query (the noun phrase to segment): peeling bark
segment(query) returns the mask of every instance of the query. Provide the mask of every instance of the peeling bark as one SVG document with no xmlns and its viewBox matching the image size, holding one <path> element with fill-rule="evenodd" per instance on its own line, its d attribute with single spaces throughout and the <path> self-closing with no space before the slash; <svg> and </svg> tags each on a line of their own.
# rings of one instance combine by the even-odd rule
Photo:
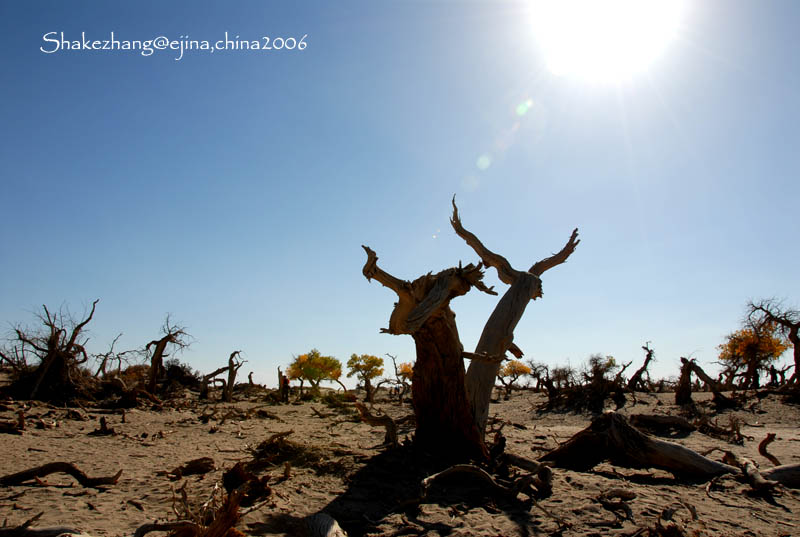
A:
<svg viewBox="0 0 800 537">
<path fill-rule="evenodd" d="M 415 441 L 425 449 L 458 459 L 473 458 L 485 458 L 487 453 L 482 437 L 474 425 L 466 395 L 462 355 L 463 351 L 453 313 L 449 306 L 450 300 L 466 293 L 473 287 L 490 292 L 483 284 L 481 266 L 470 265 L 445 270 L 435 275 L 429 274 L 410 282 L 395 278 L 378 267 L 376 253 L 365 246 L 368 258 L 362 271 L 368 280 L 374 279 L 395 292 L 399 298 L 390 318 L 389 328 L 381 331 L 392 334 L 410 334 L 415 342 L 417 358 L 412 378 L 412 400 L 417 425 Z"/>
<path fill-rule="evenodd" d="M 411 334 L 415 341 L 417 356 L 412 379 L 412 397 L 417 425 L 416 440 L 438 451 L 453 453 L 454 447 L 464 444 L 461 454 L 487 456 L 483 438 L 486 427 L 492 390 L 505 353 L 522 354 L 513 342 L 514 331 L 530 300 L 541 296 L 541 275 L 547 270 L 565 262 L 579 243 L 576 229 L 559 252 L 534 264 L 528 271 L 516 271 L 504 257 L 488 250 L 477 237 L 462 226 L 454 199 L 451 223 L 455 231 L 481 258 L 481 264 L 448 269 L 434 275 L 430 273 L 411 282 L 397 278 L 379 268 L 376 253 L 364 245 L 368 258 L 362 271 L 367 280 L 375 279 L 398 295 L 387 329 L 381 331 L 392 334 Z M 483 284 L 482 266 L 495 267 L 501 281 L 510 285 L 486 323 L 474 353 L 465 353 L 459 338 L 454 315 L 449 306 L 450 300 L 467 292 L 473 287 L 490 294 L 498 294 Z M 464 357 L 473 359 L 465 375 L 463 364 Z"/>
<path fill-rule="evenodd" d="M 454 199 L 451 223 L 455 231 L 478 255 L 485 266 L 496 268 L 499 279 L 510 286 L 498 303 L 485 325 L 474 354 L 484 354 L 488 356 L 504 355 L 513 345 L 514 331 L 530 301 L 542 296 L 541 275 L 547 270 L 565 262 L 580 242 L 577 238 L 577 229 L 574 230 L 568 241 L 561 251 L 534 264 L 527 272 L 514 269 L 504 257 L 487 249 L 476 236 L 464 228 L 461 222 Z M 495 363 L 473 360 L 468 369 L 466 378 L 468 395 L 476 426 L 483 435 L 487 423 L 492 390 L 500 368 L 500 362 Z"/>
</svg>

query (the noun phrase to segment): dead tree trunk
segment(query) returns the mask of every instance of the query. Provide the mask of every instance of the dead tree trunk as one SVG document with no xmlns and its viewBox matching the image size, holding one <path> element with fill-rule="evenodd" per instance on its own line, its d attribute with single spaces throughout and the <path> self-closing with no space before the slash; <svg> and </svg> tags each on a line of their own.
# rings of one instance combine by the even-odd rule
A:
<svg viewBox="0 0 800 537">
<path fill-rule="evenodd" d="M 792 326 L 788 334 L 788 338 L 793 346 L 794 370 L 789 382 L 792 383 L 796 383 L 800 377 L 800 323 L 799 323 Z"/>
<path fill-rule="evenodd" d="M 499 302 L 485 325 L 474 354 L 486 356 L 489 360 L 472 360 L 468 369 L 466 378 L 468 394 L 476 426 L 481 433 L 485 431 L 492 391 L 500 366 L 501 359 L 508 350 L 512 349 L 514 331 L 530 300 L 543 296 L 540 277 L 546 270 L 565 262 L 572 253 L 579 242 L 576 228 L 567 243 L 559 253 L 535 263 L 527 272 L 514 269 L 504 257 L 487 249 L 476 236 L 462 226 L 454 199 L 451 223 L 456 232 L 478 255 L 486 267 L 494 267 L 497 271 L 499 279 L 510 286 Z M 514 347 L 515 353 L 522 354 L 518 348 Z"/>
<path fill-rule="evenodd" d="M 396 356 L 387 353 L 387 357 L 388 355 L 392 361 L 395 374 L 395 378 L 396 388 L 398 396 L 398 401 L 401 406 L 403 403 L 403 399 L 408 389 L 408 385 L 405 379 L 406 377 L 402 376 L 399 371 L 396 360 Z"/>
<path fill-rule="evenodd" d="M 699 379 L 703 381 L 713 393 L 713 401 L 717 409 L 732 408 L 738 407 L 736 401 L 721 393 L 721 388 L 717 382 L 713 379 L 694 361 L 681 357 L 681 375 L 675 395 L 675 399 L 676 405 L 684 405 L 692 402 L 691 395 L 691 373 L 695 373 Z"/>
<path fill-rule="evenodd" d="M 642 378 L 645 373 L 647 373 L 648 367 L 654 356 L 654 349 L 649 348 L 649 341 L 642 348 L 646 353 L 645 360 L 641 368 L 638 369 L 630 379 L 627 385 L 627 389 L 631 391 L 639 391 L 648 392 L 650 391 L 644 383 Z"/>
<path fill-rule="evenodd" d="M 207 399 L 209 394 L 209 383 L 218 375 L 228 370 L 229 366 L 225 366 L 219 368 L 211 373 L 203 376 L 201 382 L 201 387 L 199 397 L 201 399 Z"/>
<path fill-rule="evenodd" d="M 158 381 L 163 375 L 164 368 L 163 363 L 164 354 L 166 347 L 169 342 L 169 336 L 165 336 L 159 340 L 155 340 L 148 343 L 146 349 L 149 349 L 149 347 L 154 346 L 154 350 L 151 356 L 150 372 L 148 382 L 147 388 L 149 392 L 155 394 L 157 390 L 157 385 Z"/>
<path fill-rule="evenodd" d="M 149 351 L 150 347 L 154 347 L 150 360 L 150 374 L 147 385 L 147 390 L 152 394 L 156 394 L 159 379 L 163 377 L 164 373 L 163 359 L 168 356 L 165 352 L 168 344 L 172 344 L 179 348 L 183 348 L 188 345 L 183 338 L 187 335 L 183 328 L 172 326 L 168 315 L 163 328 L 164 337 L 150 342 L 145 346 L 145 351 Z"/>
<path fill-rule="evenodd" d="M 475 426 L 466 395 L 462 354 L 463 350 L 459 337 L 454 314 L 449 306 L 451 300 L 466 293 L 473 287 L 492 293 L 482 282 L 483 274 L 480 265 L 447 269 L 435 275 L 429 274 L 410 282 L 396 278 L 379 268 L 375 252 L 365 246 L 368 258 L 362 272 L 368 280 L 374 279 L 395 292 L 399 298 L 391 315 L 388 329 L 382 329 L 386 334 L 410 334 L 415 342 L 417 358 L 412 379 L 412 400 L 416 421 L 415 442 L 425 449 L 454 459 L 485 458 L 487 453 L 482 437 Z"/>
<path fill-rule="evenodd" d="M 682 356 L 681 361 L 680 375 L 675 392 L 675 404 L 681 406 L 692 404 L 691 387 L 691 362 Z"/>
<path fill-rule="evenodd" d="M 223 391 L 222 398 L 225 402 L 231 402 L 236 376 L 239 370 L 246 361 L 238 359 L 241 351 L 234 351 L 229 358 L 227 370 L 228 370 L 228 380 Z"/>
<path fill-rule="evenodd" d="M 519 357 L 523 354 L 513 343 L 513 332 L 530 300 L 541 296 L 541 276 L 546 270 L 565 262 L 579 242 L 576 229 L 560 252 L 536 263 L 527 271 L 514 270 L 505 258 L 486 249 L 476 236 L 462 227 L 454 200 L 451 222 L 454 229 L 481 258 L 483 264 L 447 269 L 435 275 L 429 274 L 411 282 L 397 279 L 377 267 L 377 256 L 371 249 L 364 247 L 369 257 L 362 271 L 367 279 L 375 279 L 395 292 L 399 298 L 390 319 L 390 327 L 384 331 L 393 334 L 411 334 L 415 341 L 417 357 L 412 378 L 412 397 L 417 423 L 417 440 L 428 447 L 447 452 L 450 457 L 461 455 L 485 457 L 486 449 L 483 441 L 492 389 L 503 357 L 508 350 Z M 474 353 L 464 353 L 460 342 L 453 312 L 449 307 L 450 300 L 467 292 L 472 286 L 491 294 L 497 294 L 482 283 L 482 265 L 496 267 L 500 280 L 510 286 L 489 318 Z M 465 357 L 472 360 L 465 377 L 462 363 Z"/>
</svg>

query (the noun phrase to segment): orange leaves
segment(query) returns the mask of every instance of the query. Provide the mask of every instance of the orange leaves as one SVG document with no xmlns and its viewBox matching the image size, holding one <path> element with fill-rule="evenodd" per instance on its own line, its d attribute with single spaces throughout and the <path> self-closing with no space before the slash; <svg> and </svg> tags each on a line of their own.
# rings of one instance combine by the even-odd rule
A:
<svg viewBox="0 0 800 537">
<path fill-rule="evenodd" d="M 399 364 L 397 368 L 398 375 L 403 379 L 407 381 L 411 380 L 413 373 L 413 364 L 409 362 Z"/>
</svg>

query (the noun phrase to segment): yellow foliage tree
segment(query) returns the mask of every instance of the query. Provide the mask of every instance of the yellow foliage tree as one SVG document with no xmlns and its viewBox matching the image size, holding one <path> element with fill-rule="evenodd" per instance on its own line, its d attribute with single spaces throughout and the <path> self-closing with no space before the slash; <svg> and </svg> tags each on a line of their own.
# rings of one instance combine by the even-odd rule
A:
<svg viewBox="0 0 800 537">
<path fill-rule="evenodd" d="M 410 382 L 413 374 L 413 363 L 408 362 L 404 362 L 399 365 L 397 369 L 397 373 L 401 380 L 408 382 Z"/>
<path fill-rule="evenodd" d="M 361 355 L 352 354 L 347 363 L 349 371 L 347 377 L 351 377 L 355 375 L 364 385 L 367 401 L 372 402 L 373 397 L 371 380 L 380 376 L 383 374 L 383 366 L 384 362 L 382 358 L 372 355 L 363 354 Z"/>
<path fill-rule="evenodd" d="M 524 375 L 529 375 L 533 372 L 529 366 L 522 362 L 517 360 L 512 360 L 505 363 L 501 368 L 498 374 L 498 378 L 505 388 L 507 395 L 510 395 L 514 382 Z"/>
<path fill-rule="evenodd" d="M 759 388 L 759 371 L 776 360 L 789 348 L 790 344 L 780 333 L 777 326 L 771 322 L 762 324 L 743 328 L 727 335 L 725 340 L 718 348 L 720 352 L 719 359 L 726 366 L 722 374 L 726 377 L 725 381 L 728 385 L 738 376 L 743 376 L 741 386 L 745 388 Z"/>
<path fill-rule="evenodd" d="M 300 380 L 302 393 L 303 381 L 307 380 L 311 384 L 313 391 L 318 391 L 320 382 L 324 380 L 336 382 L 346 391 L 345 387 L 340 381 L 342 366 L 341 362 L 333 356 L 323 356 L 317 349 L 313 349 L 307 353 L 296 356 L 287 369 L 287 375 L 289 379 L 296 380 Z"/>
</svg>

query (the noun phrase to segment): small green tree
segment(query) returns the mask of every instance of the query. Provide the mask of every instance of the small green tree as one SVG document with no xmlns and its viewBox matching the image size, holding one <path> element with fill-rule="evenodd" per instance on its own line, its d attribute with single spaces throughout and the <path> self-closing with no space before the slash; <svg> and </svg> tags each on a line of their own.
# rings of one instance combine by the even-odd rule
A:
<svg viewBox="0 0 800 537">
<path fill-rule="evenodd" d="M 340 380 L 342 365 L 340 361 L 334 357 L 330 356 L 323 356 L 317 349 L 313 349 L 307 353 L 296 356 L 287 369 L 287 376 L 293 380 L 300 380 L 301 384 L 300 388 L 302 394 L 303 382 L 307 381 L 311 384 L 313 392 L 318 392 L 320 383 L 325 380 L 336 382 L 346 391 L 346 389 Z"/>
<path fill-rule="evenodd" d="M 371 382 L 372 379 L 379 377 L 383 374 L 383 368 L 384 362 L 382 358 L 372 355 L 368 355 L 364 354 L 360 355 L 352 354 L 347 363 L 349 369 L 348 378 L 355 375 L 363 383 L 366 394 L 365 400 L 369 402 L 373 402 L 373 392 Z"/>
</svg>

